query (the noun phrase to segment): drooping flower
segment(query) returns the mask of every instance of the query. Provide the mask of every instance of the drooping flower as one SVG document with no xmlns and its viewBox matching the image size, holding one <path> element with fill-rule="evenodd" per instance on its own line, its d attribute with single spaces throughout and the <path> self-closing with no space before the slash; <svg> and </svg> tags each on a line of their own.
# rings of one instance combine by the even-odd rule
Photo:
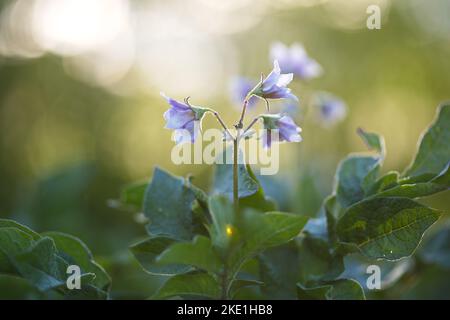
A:
<svg viewBox="0 0 450 320">
<path fill-rule="evenodd" d="M 292 81 L 293 77 L 293 73 L 285 74 L 281 74 L 281 72 L 278 61 L 274 59 L 274 67 L 270 74 L 266 78 L 261 81 L 259 85 L 252 93 L 264 99 L 282 99 L 284 98 L 289 99 L 293 99 L 298 101 L 298 99 L 295 95 L 291 93 L 291 89 L 287 88 L 287 85 Z"/>
<path fill-rule="evenodd" d="M 316 121 L 326 127 L 330 127 L 336 124 L 341 121 L 346 117 L 347 111 L 347 107 L 345 103 L 340 99 L 333 95 L 329 93 L 324 92 L 320 92 L 315 95 L 314 99 L 313 106 L 315 110 Z"/>
<path fill-rule="evenodd" d="M 271 60 L 278 60 L 282 71 L 288 73 L 292 73 L 301 79 L 305 79 L 305 80 L 317 77 L 321 75 L 323 71 L 321 66 L 313 59 L 308 56 L 303 46 L 299 43 L 295 43 L 288 47 L 281 42 L 277 42 L 271 45 L 270 56 Z"/>
<path fill-rule="evenodd" d="M 190 105 L 187 100 L 183 103 L 166 96 L 162 92 L 161 94 L 167 101 L 171 107 L 164 114 L 164 118 L 167 122 L 165 128 L 174 130 L 173 140 L 178 144 L 179 143 L 189 142 L 194 143 L 201 129 L 201 121 L 207 109 L 200 107 Z"/>
<path fill-rule="evenodd" d="M 244 101 L 247 97 L 248 93 L 255 87 L 256 83 L 249 79 L 244 77 L 237 76 L 232 79 L 230 84 L 231 98 L 235 105 L 241 108 Z M 257 97 L 251 97 L 248 102 L 247 107 L 251 108 L 251 107 L 255 105 L 257 101 Z"/>
<path fill-rule="evenodd" d="M 297 126 L 291 117 L 287 115 L 279 114 L 266 114 L 261 116 L 263 120 L 264 128 L 264 132 L 262 136 L 263 145 L 267 148 L 270 148 L 273 142 L 299 142 L 303 140 L 300 134 L 302 130 L 299 126 Z"/>
</svg>

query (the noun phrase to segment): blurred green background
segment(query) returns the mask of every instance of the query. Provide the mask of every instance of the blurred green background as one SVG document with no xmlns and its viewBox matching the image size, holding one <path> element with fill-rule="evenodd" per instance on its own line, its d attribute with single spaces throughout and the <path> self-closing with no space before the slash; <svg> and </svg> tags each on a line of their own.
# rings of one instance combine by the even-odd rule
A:
<svg viewBox="0 0 450 320">
<path fill-rule="evenodd" d="M 334 0 L 324 1 L 304 0 L 260 1 L 240 0 L 143 1 L 111 0 L 12 0 L 0 2 L 0 217 L 16 219 L 38 231 L 57 230 L 77 235 L 88 245 L 113 278 L 112 298 L 146 298 L 155 290 L 160 280 L 144 273 L 127 251 L 128 246 L 146 234 L 135 213 L 115 209 L 112 205 L 125 184 L 150 177 L 153 167 L 158 165 L 178 175 L 195 174 L 195 184 L 205 188 L 210 185 L 211 167 L 195 165 L 176 166 L 170 161 L 171 131 L 164 129 L 163 112 L 168 108 L 159 91 L 179 100 L 190 94 L 192 103 L 217 108 L 230 125 L 240 114 L 229 98 L 229 82 L 234 75 L 244 75 L 257 79 L 260 72 L 270 72 L 269 49 L 274 41 L 303 43 L 308 53 L 323 66 L 324 75 L 306 83 L 295 82 L 293 88 L 305 109 L 314 90 L 326 90 L 342 98 L 348 104 L 348 117 L 333 128 L 322 128 L 309 116 L 297 119 L 303 128 L 303 143 L 284 145 L 280 148 L 282 167 L 278 176 L 264 178 L 268 193 L 279 200 L 281 207 L 311 215 L 316 213 L 324 196 L 330 193 L 337 162 L 348 153 L 366 149 L 355 132 L 358 127 L 384 134 L 388 151 L 383 171 L 403 170 L 413 157 L 420 134 L 433 119 L 438 104 L 450 98 L 450 3 L 445 0 L 418 1 Z M 381 9 L 382 30 L 367 30 L 368 4 L 378 4 Z M 441 194 L 426 200 L 435 207 L 450 213 L 450 202 L 447 195 Z M 414 297 L 414 291 L 396 293 L 393 297 Z M 446 287 L 438 297 L 450 297 L 446 272 Z M 429 289 L 428 298 L 440 290 L 424 288 L 416 296 Z M 207 119 L 204 127 L 215 126 L 214 119 Z"/>
</svg>

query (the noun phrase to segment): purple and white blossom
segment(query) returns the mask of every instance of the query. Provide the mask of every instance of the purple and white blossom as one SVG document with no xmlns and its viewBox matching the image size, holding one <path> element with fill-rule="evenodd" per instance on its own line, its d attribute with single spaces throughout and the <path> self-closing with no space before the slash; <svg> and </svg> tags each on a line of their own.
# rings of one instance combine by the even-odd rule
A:
<svg viewBox="0 0 450 320">
<path fill-rule="evenodd" d="M 274 59 L 274 66 L 272 71 L 266 78 L 261 81 L 259 86 L 254 90 L 253 94 L 260 97 L 264 99 L 292 99 L 298 101 L 298 99 L 295 95 L 291 93 L 291 89 L 287 88 L 287 86 L 293 79 L 293 73 L 285 74 L 281 74 L 281 72 L 278 61 Z"/>
<path fill-rule="evenodd" d="M 347 107 L 344 101 L 329 93 L 322 92 L 315 95 L 313 106 L 315 111 L 316 120 L 324 126 L 326 127 L 330 127 L 336 124 L 341 121 L 346 117 L 347 111 Z"/>
<path fill-rule="evenodd" d="M 280 42 L 277 42 L 271 45 L 270 56 L 272 60 L 278 60 L 278 61 L 283 72 L 292 73 L 301 79 L 305 79 L 305 80 L 317 77 L 321 75 L 323 71 L 321 66 L 313 59 L 308 56 L 303 46 L 299 43 L 294 43 L 289 47 Z"/>
<path fill-rule="evenodd" d="M 231 81 L 230 89 L 231 93 L 231 97 L 234 104 L 240 108 L 247 97 L 250 91 L 255 87 L 256 83 L 249 79 L 244 77 L 236 76 Z M 248 102 L 247 107 L 251 108 L 251 107 L 255 105 L 257 101 L 257 97 L 251 97 Z"/>
<path fill-rule="evenodd" d="M 287 115 L 279 114 L 266 114 L 261 116 L 263 120 L 264 128 L 264 132 L 262 136 L 263 145 L 267 148 L 270 148 L 273 142 L 301 142 L 302 138 L 300 134 L 302 130 L 299 126 L 297 126 L 291 117 Z"/>
<path fill-rule="evenodd" d="M 167 101 L 171 107 L 164 114 L 164 118 L 166 122 L 165 128 L 174 130 L 173 140 L 178 144 L 179 143 L 189 142 L 194 143 L 201 129 L 201 120 L 204 114 L 207 110 L 204 108 L 191 106 L 187 103 L 183 103 L 166 96 L 162 92 L 161 94 Z"/>
</svg>

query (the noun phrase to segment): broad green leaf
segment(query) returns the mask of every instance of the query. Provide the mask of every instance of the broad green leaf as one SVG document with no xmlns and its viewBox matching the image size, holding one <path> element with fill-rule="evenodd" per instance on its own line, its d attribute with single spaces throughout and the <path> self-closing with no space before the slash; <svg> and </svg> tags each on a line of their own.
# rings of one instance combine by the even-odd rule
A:
<svg viewBox="0 0 450 320">
<path fill-rule="evenodd" d="M 21 224 L 13 220 L 5 219 L 0 219 L 0 229 L 3 228 L 16 228 L 24 232 L 29 235 L 30 235 L 33 240 L 38 240 L 42 237 L 40 235 L 24 225 Z"/>
<path fill-rule="evenodd" d="M 230 287 L 229 291 L 229 295 L 232 299 L 236 298 L 236 295 L 238 295 L 242 289 L 253 287 L 260 287 L 265 286 L 265 283 L 261 281 L 256 277 L 250 274 L 243 272 L 239 272 L 236 276 Z"/>
<path fill-rule="evenodd" d="M 366 156 L 350 155 L 340 163 L 338 167 L 335 179 L 335 191 L 337 198 L 337 200 L 342 207 L 347 207 L 363 199 L 365 194 L 364 185 L 367 189 L 375 182 L 376 176 L 379 166 L 379 157 L 371 156 Z"/>
<path fill-rule="evenodd" d="M 306 234 L 297 241 L 299 259 L 298 266 L 300 273 L 299 279 L 303 283 L 307 284 L 312 282 L 332 280 L 336 278 L 344 271 L 343 256 L 340 254 L 333 251 L 328 242 L 323 239 L 314 237 L 306 233 Z"/>
<path fill-rule="evenodd" d="M 179 242 L 172 245 L 157 257 L 157 262 L 161 264 L 177 264 L 193 266 L 206 271 L 214 273 L 219 272 L 222 264 L 221 261 L 214 251 L 209 238 L 202 236 L 196 236 L 192 242 Z"/>
<path fill-rule="evenodd" d="M 424 232 L 439 218 L 440 214 L 437 210 L 432 209 L 407 198 L 393 198 L 375 198 L 358 203 L 348 209 L 343 217 L 338 221 L 337 228 L 338 237 L 340 241 L 355 244 L 367 257 L 394 260 L 411 255 L 419 243 Z"/>
<path fill-rule="evenodd" d="M 0 230 L 0 272 L 11 273 L 17 273 L 16 269 L 11 260 L 17 255 L 25 251 L 32 246 L 35 242 L 30 234 L 23 231 L 15 227 L 2 227 Z"/>
<path fill-rule="evenodd" d="M 304 287 L 301 283 L 297 283 L 297 291 L 299 299 L 306 299 L 310 300 L 314 299 L 327 300 L 364 300 L 365 298 L 364 292 L 362 288 L 357 281 L 350 279 L 338 279 L 338 280 L 327 282 L 317 286 L 313 287 Z"/>
<path fill-rule="evenodd" d="M 405 176 L 417 176 L 423 174 L 431 173 L 438 174 L 447 165 L 450 159 L 450 150 L 449 146 L 450 136 L 450 104 L 444 104 L 439 107 L 437 116 L 434 122 L 426 131 L 422 136 L 415 158 L 410 166 L 405 172 Z"/>
<path fill-rule="evenodd" d="M 194 192 L 186 185 L 186 181 L 182 178 L 176 177 L 158 168 L 155 168 L 152 180 L 146 191 L 144 201 L 144 214 L 149 218 L 150 222 L 147 226 L 148 233 L 153 236 L 166 236 L 181 240 L 191 240 L 193 236 L 193 218 L 191 209 L 195 196 Z"/>
<path fill-rule="evenodd" d="M 160 275 L 171 275 L 188 272 L 192 270 L 193 267 L 179 264 L 162 265 L 157 263 L 156 258 L 165 250 L 173 244 L 177 242 L 177 240 L 167 237 L 162 236 L 160 237 L 152 237 L 135 244 L 130 247 L 130 250 L 142 266 L 144 270 L 151 274 Z"/>
<path fill-rule="evenodd" d="M 367 132 L 362 129 L 363 128 L 358 128 L 357 132 L 361 137 L 369 149 L 376 151 L 378 153 L 384 157 L 385 155 L 385 145 L 384 138 L 380 135 L 376 133 Z"/>
<path fill-rule="evenodd" d="M 244 221 L 244 228 L 242 232 L 245 236 L 245 241 L 247 246 L 262 249 L 283 244 L 287 242 L 298 235 L 307 222 L 309 218 L 303 215 L 280 212 L 268 212 L 263 214 L 250 210 L 243 215 Z"/>
<path fill-rule="evenodd" d="M 110 277 L 102 267 L 93 260 L 93 256 L 88 247 L 79 239 L 70 235 L 58 232 L 48 232 L 41 235 L 49 237 L 55 242 L 58 253 L 67 263 L 77 265 L 80 267 L 83 273 L 91 273 L 95 274 L 95 279 L 90 283 L 94 286 L 104 291 L 108 291 L 111 281 Z"/>
<path fill-rule="evenodd" d="M 262 254 L 258 255 L 260 279 L 262 280 L 264 284 L 261 289 L 267 299 L 296 299 L 296 292 L 295 283 L 300 279 L 299 270 L 299 253 L 294 240 L 285 245 L 267 249 Z"/>
<path fill-rule="evenodd" d="M 56 247 L 54 241 L 48 237 L 44 237 L 36 242 L 33 246 L 24 252 L 17 255 L 13 258 L 13 263 L 21 275 L 35 285 L 39 290 L 44 291 L 61 287 L 66 285 L 66 277 L 67 263 L 61 258 L 57 256 Z"/>
<path fill-rule="evenodd" d="M 276 209 L 276 205 L 274 201 L 266 197 L 263 189 L 260 183 L 257 179 L 249 165 L 247 165 L 246 168 L 249 175 L 258 185 L 258 190 L 253 194 L 239 199 L 239 206 L 242 210 L 242 208 L 253 208 L 262 211 L 272 211 Z"/>
<path fill-rule="evenodd" d="M 209 207 L 211 215 L 212 223 L 209 229 L 211 235 L 212 243 L 214 246 L 222 251 L 222 254 L 227 249 L 232 241 L 236 239 L 235 226 L 235 218 L 234 209 L 231 201 L 227 198 L 219 195 L 215 195 L 210 198 L 209 203 Z"/>
<path fill-rule="evenodd" d="M 186 296 L 200 298 L 205 298 L 218 299 L 220 296 L 220 287 L 218 282 L 210 275 L 206 273 L 192 273 L 188 274 L 176 275 L 168 279 L 165 283 L 152 298 L 157 299 L 163 299 L 178 296 Z"/>
<path fill-rule="evenodd" d="M 248 210 L 243 213 L 241 224 L 238 228 L 242 235 L 242 240 L 239 247 L 235 248 L 230 258 L 230 264 L 234 274 L 244 262 L 262 252 L 268 248 L 281 245 L 288 242 L 298 235 L 307 222 L 309 217 L 301 215 L 279 212 L 274 212 L 262 213 L 251 210 Z"/>
</svg>

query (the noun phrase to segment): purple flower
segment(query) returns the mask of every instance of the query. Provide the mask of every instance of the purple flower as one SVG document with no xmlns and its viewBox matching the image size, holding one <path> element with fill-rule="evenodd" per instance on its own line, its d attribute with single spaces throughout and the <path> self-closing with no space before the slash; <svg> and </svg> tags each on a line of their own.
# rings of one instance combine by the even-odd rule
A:
<svg viewBox="0 0 450 320">
<path fill-rule="evenodd" d="M 291 93 L 291 89 L 287 88 L 287 85 L 292 81 L 293 77 L 293 73 L 286 74 L 282 74 L 277 59 L 274 62 L 274 67 L 270 74 L 266 78 L 262 80 L 260 84 L 255 90 L 253 94 L 258 96 L 264 99 L 280 99 L 284 98 L 298 100 L 296 96 Z"/>
<path fill-rule="evenodd" d="M 256 83 L 247 78 L 243 77 L 234 77 L 231 82 L 230 89 L 231 87 L 231 94 L 232 100 L 237 106 L 241 107 L 249 92 L 255 87 Z M 251 107 L 255 105 L 257 101 L 257 97 L 251 97 L 248 102 L 247 107 L 251 108 Z"/>
<path fill-rule="evenodd" d="M 316 120 L 326 127 L 334 125 L 342 120 L 346 117 L 347 109 L 346 104 L 340 99 L 331 94 L 323 92 L 321 92 L 315 95 L 313 106 L 315 109 Z"/>
<path fill-rule="evenodd" d="M 301 79 L 309 79 L 317 77 L 322 74 L 322 67 L 314 60 L 309 57 L 306 52 L 304 48 L 301 44 L 297 43 L 292 44 L 291 47 L 288 47 L 282 43 L 278 42 L 273 44 L 272 43 L 270 54 L 271 60 L 278 60 L 282 71 L 285 72 L 292 73 Z"/>
<path fill-rule="evenodd" d="M 194 143 L 201 129 L 201 120 L 207 109 L 199 107 L 195 107 L 188 104 L 186 99 L 186 103 L 182 103 L 166 96 L 162 93 L 161 94 L 167 101 L 171 107 L 164 114 L 164 118 L 167 122 L 165 128 L 174 130 L 173 140 L 178 144 L 179 143 L 189 142 Z"/>
<path fill-rule="evenodd" d="M 301 128 L 297 126 L 291 117 L 287 115 L 279 114 L 266 114 L 261 116 L 263 120 L 264 126 L 264 132 L 262 136 L 262 140 L 265 147 L 270 149 L 272 142 L 298 142 L 302 141 L 302 137 L 300 136 Z"/>
</svg>

